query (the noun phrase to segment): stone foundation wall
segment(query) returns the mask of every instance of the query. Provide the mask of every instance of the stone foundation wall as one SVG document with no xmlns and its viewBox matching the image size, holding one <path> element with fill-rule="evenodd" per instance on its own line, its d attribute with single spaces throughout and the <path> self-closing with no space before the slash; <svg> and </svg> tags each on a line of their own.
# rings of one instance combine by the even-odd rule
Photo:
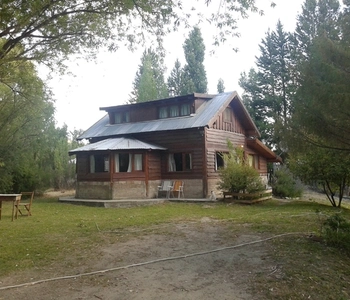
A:
<svg viewBox="0 0 350 300">
<path fill-rule="evenodd" d="M 119 199 L 144 199 L 148 198 L 146 192 L 146 186 L 144 181 L 118 181 L 113 183 L 112 194 L 112 199 L 118 200 Z"/>
<path fill-rule="evenodd" d="M 132 199 L 149 199 L 158 197 L 158 187 L 161 183 L 161 180 L 148 181 L 148 195 L 147 193 L 146 186 L 144 181 L 122 181 L 114 182 L 112 185 L 108 182 L 78 182 L 76 188 L 76 193 L 75 198 L 82 199 L 101 199 L 105 200 Z M 184 193 L 185 197 L 190 199 L 203 198 L 203 193 L 202 180 L 195 179 L 191 180 L 184 180 Z M 162 198 L 166 196 L 164 193 L 159 195 Z M 179 195 L 175 194 L 176 198 Z"/>
<path fill-rule="evenodd" d="M 76 193 L 75 198 L 82 199 L 111 199 L 110 184 L 109 182 L 77 182 L 76 189 Z"/>
<path fill-rule="evenodd" d="M 223 197 L 223 193 L 220 189 L 219 191 L 217 184 L 218 186 L 219 179 L 209 179 L 208 182 L 208 191 L 210 196 L 212 190 L 215 194 L 216 198 L 221 198 Z"/>
</svg>

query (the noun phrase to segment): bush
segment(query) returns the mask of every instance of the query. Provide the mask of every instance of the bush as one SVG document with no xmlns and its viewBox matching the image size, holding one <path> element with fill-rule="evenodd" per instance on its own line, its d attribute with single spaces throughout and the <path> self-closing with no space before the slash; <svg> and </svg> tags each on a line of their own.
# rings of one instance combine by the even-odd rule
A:
<svg viewBox="0 0 350 300">
<path fill-rule="evenodd" d="M 219 170 L 220 177 L 220 181 L 218 185 L 221 190 L 228 191 L 232 193 L 236 193 L 243 192 L 252 193 L 260 191 L 265 190 L 265 188 L 261 181 L 260 177 L 259 172 L 249 165 L 244 156 L 243 149 L 239 148 L 233 148 L 232 144 L 228 141 L 229 153 L 223 155 L 225 167 Z"/>
<path fill-rule="evenodd" d="M 303 189 L 300 183 L 296 180 L 294 178 L 292 174 L 287 167 L 282 166 L 277 171 L 276 169 L 272 182 L 273 193 L 275 196 L 282 197 L 288 197 L 293 198 L 300 197 L 302 194 Z"/>
<path fill-rule="evenodd" d="M 322 235 L 326 242 L 328 244 L 344 250 L 350 250 L 350 222 L 343 217 L 338 213 L 337 213 L 327 219 L 323 224 L 322 231 Z"/>
</svg>

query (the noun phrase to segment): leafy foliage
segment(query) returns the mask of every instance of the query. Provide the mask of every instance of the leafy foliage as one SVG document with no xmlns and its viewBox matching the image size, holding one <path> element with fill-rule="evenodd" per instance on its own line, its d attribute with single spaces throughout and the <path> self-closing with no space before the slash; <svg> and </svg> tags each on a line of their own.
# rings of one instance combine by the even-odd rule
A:
<svg viewBox="0 0 350 300">
<path fill-rule="evenodd" d="M 348 220 L 339 213 L 330 216 L 323 224 L 322 229 L 322 235 L 326 242 L 328 244 L 347 251 L 350 251 L 350 221 Z"/>
<path fill-rule="evenodd" d="M 27 61 L 22 63 L 13 62 L 7 73 L 6 84 L 0 83 L 0 191 L 7 192 L 41 189 L 54 186 L 58 188 L 64 187 L 62 182 L 74 179 L 74 172 L 68 171 L 69 168 L 75 170 L 69 163 L 70 159 L 68 155 L 69 146 L 67 128 L 56 128 L 54 118 L 54 103 L 42 80 L 40 80 L 32 63 Z"/>
<path fill-rule="evenodd" d="M 303 190 L 300 182 L 294 178 L 293 174 L 290 171 L 287 167 L 283 166 L 280 166 L 274 173 L 272 181 L 273 194 L 276 196 L 286 198 L 294 198 L 301 197 Z"/>
<path fill-rule="evenodd" d="M 327 148 L 315 147 L 305 147 L 298 152 L 293 152 L 291 156 L 289 164 L 292 171 L 306 183 L 311 184 L 316 184 L 323 190 L 333 207 L 341 207 L 343 197 L 346 186 L 349 184 L 350 176 L 350 160 L 347 153 Z"/>
<path fill-rule="evenodd" d="M 244 192 L 251 193 L 264 190 L 264 187 L 260 178 L 259 172 L 249 165 L 245 157 L 243 149 L 239 147 L 234 148 L 231 142 L 228 141 L 229 154 L 223 154 L 223 156 L 225 167 L 219 170 L 220 177 L 220 181 L 218 185 L 221 190 L 228 191 L 234 193 Z"/>
<path fill-rule="evenodd" d="M 29 60 L 43 63 L 53 69 L 58 66 L 64 67 L 64 62 L 70 54 L 77 54 L 94 55 L 99 48 L 103 47 L 113 51 L 123 44 L 128 45 L 131 49 L 140 44 L 150 37 L 161 44 L 162 39 L 169 31 L 177 29 L 179 25 L 190 26 L 190 20 L 196 20 L 203 19 L 201 10 L 191 5 L 187 10 L 185 4 L 180 0 L 175 2 L 171 0 L 158 1 L 148 0 L 135 1 L 131 0 L 120 1 L 100 0 L 63 0 L 59 1 L 43 0 L 20 1 L 12 0 L 3 0 L 0 5 L 1 14 L 0 27 L 0 60 L 2 66 L 12 61 L 22 61 Z M 226 36 L 236 34 L 238 16 L 248 17 L 247 11 L 263 13 L 255 6 L 255 1 L 237 0 L 230 0 L 220 4 L 203 1 L 206 5 L 219 13 L 204 17 L 212 24 L 218 28 L 218 35 L 215 39 L 215 45 L 224 42 Z"/>
</svg>

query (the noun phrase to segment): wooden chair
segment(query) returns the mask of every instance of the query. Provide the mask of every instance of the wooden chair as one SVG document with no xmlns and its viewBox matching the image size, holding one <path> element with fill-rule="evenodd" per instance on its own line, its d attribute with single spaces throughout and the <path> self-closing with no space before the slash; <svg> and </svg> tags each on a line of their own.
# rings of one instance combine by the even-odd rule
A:
<svg viewBox="0 0 350 300">
<path fill-rule="evenodd" d="M 158 192 L 157 196 L 159 199 L 159 193 L 165 192 L 166 194 L 166 198 L 169 198 L 170 189 L 172 188 L 173 184 L 174 183 L 170 180 L 166 180 L 162 181 L 162 182 L 160 186 L 158 186 Z"/>
<path fill-rule="evenodd" d="M 170 191 L 169 196 L 170 194 L 170 192 L 175 199 L 175 193 L 178 193 L 178 198 L 177 196 L 178 200 L 181 196 L 184 198 L 184 192 L 183 190 L 184 186 L 184 182 L 182 181 L 176 180 L 178 181 L 174 181 L 174 183 Z"/>
<path fill-rule="evenodd" d="M 22 216 L 32 216 L 31 209 L 34 196 L 34 192 L 21 192 L 21 200 L 17 201 L 15 204 L 16 211 L 15 215 L 16 219 L 18 215 L 18 211 Z"/>
</svg>

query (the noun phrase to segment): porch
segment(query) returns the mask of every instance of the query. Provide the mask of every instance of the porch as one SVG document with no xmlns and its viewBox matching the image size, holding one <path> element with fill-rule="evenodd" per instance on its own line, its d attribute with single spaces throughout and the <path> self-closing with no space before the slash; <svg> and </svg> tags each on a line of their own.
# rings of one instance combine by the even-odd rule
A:
<svg viewBox="0 0 350 300">
<path fill-rule="evenodd" d="M 83 205 L 96 207 L 115 208 L 123 208 L 139 206 L 143 206 L 161 204 L 167 202 L 175 202 L 198 203 L 217 203 L 219 200 L 211 200 L 210 198 L 204 199 L 206 198 L 197 199 L 183 198 L 177 199 L 179 198 L 163 198 L 141 199 L 120 199 L 116 200 L 92 199 L 78 199 L 73 196 L 66 197 L 59 197 L 59 202 L 72 204 L 79 205 Z"/>
</svg>

